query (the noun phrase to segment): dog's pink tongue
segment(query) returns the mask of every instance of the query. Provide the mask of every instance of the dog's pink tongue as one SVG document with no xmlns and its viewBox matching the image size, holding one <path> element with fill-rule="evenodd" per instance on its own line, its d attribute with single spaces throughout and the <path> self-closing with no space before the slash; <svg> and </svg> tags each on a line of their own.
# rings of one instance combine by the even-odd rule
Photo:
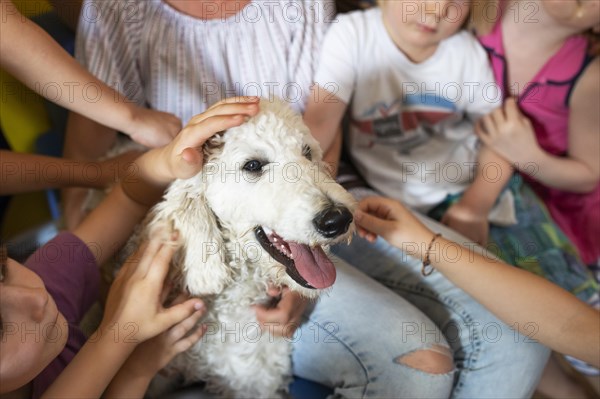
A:
<svg viewBox="0 0 600 399">
<path fill-rule="evenodd" d="M 318 289 L 330 287 L 335 282 L 336 276 L 336 271 L 334 265 L 324 252 L 320 245 L 314 248 L 304 245 L 292 242 L 288 242 L 290 249 L 292 253 L 296 268 L 300 275 L 312 286 Z"/>
</svg>

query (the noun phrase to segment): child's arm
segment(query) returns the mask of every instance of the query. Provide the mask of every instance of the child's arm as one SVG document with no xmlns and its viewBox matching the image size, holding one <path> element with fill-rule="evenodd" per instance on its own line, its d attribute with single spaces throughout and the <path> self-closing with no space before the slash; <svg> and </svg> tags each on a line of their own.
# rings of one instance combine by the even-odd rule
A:
<svg viewBox="0 0 600 399">
<path fill-rule="evenodd" d="M 77 113 L 70 113 L 68 119 L 65 135 L 63 154 L 66 158 L 78 161 L 93 161 L 105 155 L 109 149 L 113 146 L 117 138 L 117 134 L 116 130 L 102 125 Z M 63 211 L 66 227 L 71 230 L 81 223 L 84 216 L 83 203 L 87 196 L 88 190 L 79 188 L 69 188 L 61 191 L 61 204 Z"/>
<path fill-rule="evenodd" d="M 304 121 L 309 128 L 312 134 L 319 143 L 324 153 L 324 161 L 330 165 L 334 176 L 337 168 L 341 146 L 341 125 L 342 119 L 347 107 L 346 103 L 325 89 L 316 84 L 311 88 L 311 92 L 304 115 Z"/>
<path fill-rule="evenodd" d="M 170 261 L 176 250 L 176 237 L 172 237 L 172 241 L 162 242 L 164 238 L 155 238 L 146 246 L 140 247 L 136 253 L 131 256 L 120 271 L 111 288 L 106 303 L 104 316 L 99 328 L 84 345 L 71 362 L 43 395 L 44 398 L 99 398 L 122 365 L 138 346 L 142 342 L 156 336 L 178 324 L 199 318 L 204 307 L 200 299 L 193 299 L 164 308 L 161 300 L 165 278 L 168 272 Z"/>
<path fill-rule="evenodd" d="M 586 193 L 594 189 L 600 180 L 600 136 L 598 132 L 600 128 L 600 78 L 600 58 L 596 58 L 588 67 L 576 85 L 571 98 L 569 123 L 568 152 L 564 157 L 555 156 L 544 151 L 538 144 L 531 122 L 520 111 L 514 99 L 507 99 L 504 108 L 482 119 L 482 123 L 477 127 L 477 133 L 483 142 L 508 160 L 522 172 L 550 187 L 572 192 Z"/>
<path fill-rule="evenodd" d="M 430 247 L 429 258 L 433 267 L 487 308 L 499 318 L 525 335 L 559 352 L 573 356 L 596 366 L 600 366 L 600 313 L 559 287 L 533 274 L 465 248 L 438 236 Z M 435 235 L 398 202 L 380 197 L 372 197 L 362 200 L 355 215 L 360 235 L 372 241 L 379 235 L 391 244 L 403 249 L 413 256 L 424 259 Z M 445 253 L 452 253 L 451 259 L 446 259 Z"/>
<path fill-rule="evenodd" d="M 152 378 L 173 359 L 176 355 L 189 349 L 202 337 L 206 330 L 205 326 L 197 324 L 203 314 L 202 312 L 195 312 L 190 316 L 159 335 L 142 343 L 137 347 L 118 372 L 104 393 L 103 398 L 124 398 L 131 399 L 144 397 Z M 179 298 L 175 303 L 182 303 L 184 298 Z"/>
<path fill-rule="evenodd" d="M 115 183 L 119 178 L 127 175 L 127 169 L 138 156 L 139 152 L 130 152 L 102 162 L 82 162 L 65 159 L 25 153 L 17 153 L 6 150 L 0 150 L 0 195 L 15 194 L 53 188 L 59 188 L 73 186 L 103 189 Z"/>
<path fill-rule="evenodd" d="M 475 242 L 483 245 L 487 244 L 489 229 L 488 216 L 498 197 L 512 175 L 512 168 L 508 162 L 485 146 L 481 146 L 477 166 L 475 178 L 471 185 L 465 191 L 459 201 L 450 207 L 443 216 L 441 222 Z"/>
<path fill-rule="evenodd" d="M 150 207 L 160 199 L 166 186 L 177 178 L 189 178 L 199 172 L 202 166 L 202 154 L 197 150 L 212 134 L 242 124 L 245 116 L 254 116 L 258 111 L 258 99 L 232 98 L 220 102 L 214 105 L 205 112 L 192 118 L 188 124 L 169 145 L 148 151 L 135 161 L 126 178 L 112 190 L 108 197 L 72 232 L 84 242 L 93 243 L 103 251 L 98 251 L 96 261 L 100 264 L 109 259 L 113 252 L 124 244 L 129 237 L 135 226 L 142 218 Z"/>
<path fill-rule="evenodd" d="M 19 13 L 10 0 L 0 0 L 0 65 L 30 88 L 54 102 L 70 110 L 86 116 L 98 122 L 130 135 L 134 140 L 151 147 L 167 144 L 181 128 L 181 122 L 172 114 L 139 108 L 97 79 L 82 67 L 45 32 L 41 28 Z"/>
</svg>

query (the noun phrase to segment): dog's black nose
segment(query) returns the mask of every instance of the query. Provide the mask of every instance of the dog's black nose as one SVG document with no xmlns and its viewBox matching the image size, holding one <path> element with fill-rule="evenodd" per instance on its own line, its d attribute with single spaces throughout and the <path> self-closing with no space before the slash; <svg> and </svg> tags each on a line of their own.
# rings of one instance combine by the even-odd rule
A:
<svg viewBox="0 0 600 399">
<path fill-rule="evenodd" d="M 327 238 L 334 238 L 345 233 L 348 229 L 353 219 L 352 213 L 346 207 L 330 207 L 321 212 L 313 219 L 313 223 L 319 233 Z"/>
</svg>

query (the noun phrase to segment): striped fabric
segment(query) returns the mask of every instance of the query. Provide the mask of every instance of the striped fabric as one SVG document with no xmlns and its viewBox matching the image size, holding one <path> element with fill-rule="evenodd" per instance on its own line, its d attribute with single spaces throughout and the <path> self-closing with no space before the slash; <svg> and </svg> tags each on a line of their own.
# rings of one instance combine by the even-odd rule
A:
<svg viewBox="0 0 600 399">
<path fill-rule="evenodd" d="M 193 116 L 217 101 L 235 95 L 279 96 L 287 100 L 298 110 L 302 111 L 312 83 L 323 34 L 334 15 L 335 7 L 333 2 L 320 0 L 255 0 L 242 9 L 228 8 L 229 14 L 224 18 L 202 20 L 180 12 L 160 0 L 86 0 L 83 5 L 76 42 L 76 58 L 95 75 L 139 105 L 173 113 L 181 118 L 184 124 Z"/>
</svg>

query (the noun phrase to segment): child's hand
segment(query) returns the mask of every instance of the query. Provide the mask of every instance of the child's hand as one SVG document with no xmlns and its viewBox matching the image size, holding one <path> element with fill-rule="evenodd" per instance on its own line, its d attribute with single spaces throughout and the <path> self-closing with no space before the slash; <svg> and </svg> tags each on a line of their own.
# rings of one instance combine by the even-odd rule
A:
<svg viewBox="0 0 600 399">
<path fill-rule="evenodd" d="M 202 302 L 198 299 L 190 299 L 182 303 L 174 305 L 168 308 L 163 307 L 162 296 L 164 281 L 168 271 L 170 261 L 177 248 L 174 240 L 170 243 L 158 238 L 154 238 L 146 245 L 142 245 L 126 262 L 118 274 L 110 289 L 105 308 L 105 314 L 100 327 L 100 334 L 107 330 L 128 333 L 129 343 L 137 344 L 157 335 L 188 318 L 203 308 Z"/>
<path fill-rule="evenodd" d="M 379 235 L 391 244 L 402 249 L 411 255 L 422 258 L 422 252 L 426 250 L 426 246 L 431 240 L 433 233 L 419 221 L 402 205 L 398 202 L 394 200 L 382 197 L 368 197 L 361 200 L 354 215 L 359 235 L 372 243 Z"/>
<path fill-rule="evenodd" d="M 270 286 L 266 293 L 276 301 L 275 306 L 265 305 L 258 305 L 254 306 L 256 312 L 257 320 L 260 324 L 263 331 L 267 331 L 275 336 L 279 336 L 291 338 L 302 322 L 302 316 L 308 304 L 308 300 L 296 292 L 290 291 L 288 287 L 279 288 Z"/>
<path fill-rule="evenodd" d="M 138 107 L 134 107 L 131 126 L 125 132 L 135 141 L 145 146 L 152 148 L 166 145 L 171 142 L 181 129 L 181 120 L 174 115 L 169 113 L 153 110 Z"/>
<path fill-rule="evenodd" d="M 204 334 L 206 330 L 206 326 L 197 324 L 204 313 L 204 309 L 193 314 L 160 334 L 138 345 L 123 367 L 129 375 L 151 378 L 163 368 L 177 355 L 191 348 Z M 180 295 L 173 301 L 172 305 L 181 304 L 187 299 L 184 295 Z"/>
<path fill-rule="evenodd" d="M 489 224 L 486 215 L 480 215 L 474 212 L 459 201 L 451 206 L 442 217 L 441 222 L 457 232 L 481 245 L 486 245 L 488 240 L 489 228 Z"/>
<path fill-rule="evenodd" d="M 537 159 L 537 153 L 543 151 L 537 141 L 534 130 L 530 121 L 526 116 L 521 113 L 514 98 L 508 98 L 502 106 L 480 119 L 475 126 L 476 133 L 483 143 L 512 163 L 525 164 Z"/>
<path fill-rule="evenodd" d="M 164 170 L 158 172 L 169 182 L 178 178 L 184 179 L 192 177 L 200 171 L 203 165 L 202 144 L 216 133 L 240 125 L 249 117 L 256 115 L 259 110 L 259 97 L 233 97 L 217 103 L 201 114 L 194 116 L 172 142 L 161 150 L 160 159 L 164 165 Z"/>
</svg>

